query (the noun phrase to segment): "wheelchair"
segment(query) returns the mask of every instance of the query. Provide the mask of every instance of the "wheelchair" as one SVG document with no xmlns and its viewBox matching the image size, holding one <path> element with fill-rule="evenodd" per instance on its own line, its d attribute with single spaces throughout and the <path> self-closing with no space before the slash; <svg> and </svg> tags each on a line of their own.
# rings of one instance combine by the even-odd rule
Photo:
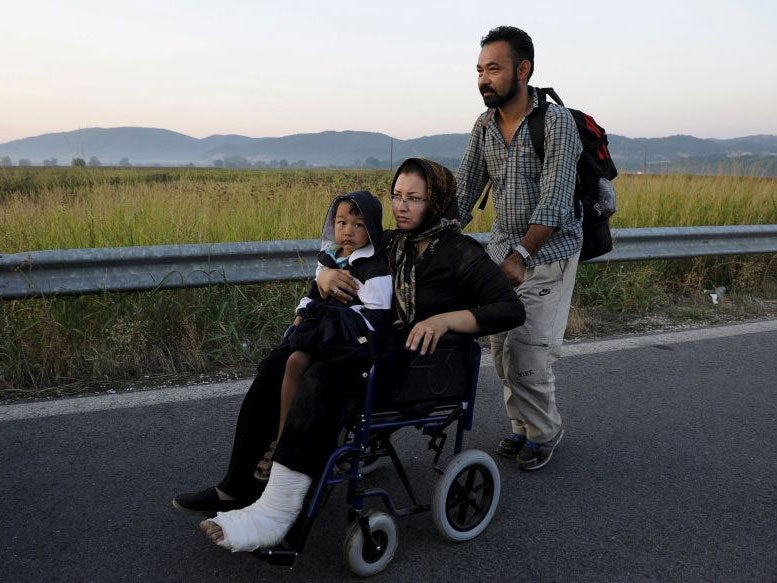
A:
<svg viewBox="0 0 777 583">
<path fill-rule="evenodd" d="M 441 339 L 434 353 L 423 356 L 404 350 L 385 350 L 379 346 L 373 365 L 366 375 L 366 391 L 363 406 L 342 434 L 341 443 L 331 455 L 319 480 L 313 487 L 300 516 L 282 544 L 272 549 L 257 549 L 252 553 L 271 564 L 292 567 L 303 549 L 316 517 L 334 487 L 343 483 L 347 485 L 348 522 L 343 549 L 344 560 L 354 574 L 363 577 L 374 575 L 384 570 L 392 560 L 398 545 L 398 536 L 395 518 L 431 511 L 433 521 L 441 536 L 448 541 L 463 542 L 475 538 L 487 528 L 495 513 L 500 495 L 500 477 L 497 466 L 490 455 L 480 450 L 462 450 L 464 432 L 472 428 L 481 349 L 474 337 L 446 333 Z M 440 474 L 429 503 L 418 499 L 391 439 L 398 430 L 413 426 L 429 438 L 428 447 L 433 453 L 432 468 Z M 365 486 L 364 478 L 385 457 L 390 460 L 411 503 L 408 507 L 397 507 L 386 489 Z M 448 430 L 455 430 L 452 457 L 444 469 L 437 466 L 446 444 Z M 369 508 L 366 502 L 376 498 L 383 504 L 385 511 Z"/>
</svg>

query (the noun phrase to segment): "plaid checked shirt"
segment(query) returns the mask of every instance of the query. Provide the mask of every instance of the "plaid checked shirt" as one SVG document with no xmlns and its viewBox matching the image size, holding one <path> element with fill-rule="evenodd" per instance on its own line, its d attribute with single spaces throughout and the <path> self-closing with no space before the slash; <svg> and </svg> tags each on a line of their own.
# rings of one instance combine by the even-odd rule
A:
<svg viewBox="0 0 777 583">
<path fill-rule="evenodd" d="M 490 109 L 481 115 L 475 123 L 457 175 L 457 192 L 460 220 L 464 226 L 471 221 L 473 208 L 489 179 L 493 182 L 491 194 L 496 212 L 487 251 L 492 260 L 499 265 L 522 239 L 531 224 L 538 224 L 556 228 L 555 232 L 532 257 L 529 267 L 569 258 L 581 249 L 582 224 L 580 219 L 575 218 L 573 196 L 576 179 L 576 166 L 582 147 L 574 120 L 567 109 L 550 102 L 545 119 L 545 158 L 543 163 L 534 151 L 526 118 L 521 121 L 509 145 L 506 145 L 495 121 L 495 109 Z M 538 106 L 538 96 L 530 86 L 532 111 Z"/>
</svg>

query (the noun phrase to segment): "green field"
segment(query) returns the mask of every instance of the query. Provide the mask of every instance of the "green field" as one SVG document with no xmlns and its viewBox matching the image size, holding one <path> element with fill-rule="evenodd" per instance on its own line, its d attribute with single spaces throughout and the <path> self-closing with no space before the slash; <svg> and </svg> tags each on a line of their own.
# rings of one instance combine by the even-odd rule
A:
<svg viewBox="0 0 777 583">
<path fill-rule="evenodd" d="M 0 252 L 8 253 L 43 249 L 318 238 L 324 214 L 333 195 L 364 188 L 382 197 L 385 207 L 384 226 L 393 226 L 386 203 L 391 173 L 377 170 L 255 170 L 67 168 L 1 168 L 0 173 Z M 245 373 L 278 338 L 306 284 L 280 283 L 260 286 L 221 286 L 205 289 L 38 300 L 7 301 L 0 304 L 0 399 L 68 393 L 119 381 L 131 383 L 227 371 Z M 774 256 L 583 266 L 579 274 L 569 335 L 591 332 L 625 315 L 649 315 L 662 307 L 685 304 L 692 315 L 706 288 L 726 284 L 734 298 L 773 298 L 777 265 Z M 777 179 L 733 176 L 628 175 L 617 178 L 618 210 L 612 225 L 616 227 L 632 227 L 777 223 Z M 488 231 L 494 214 L 490 207 L 476 213 L 470 232 Z"/>
</svg>

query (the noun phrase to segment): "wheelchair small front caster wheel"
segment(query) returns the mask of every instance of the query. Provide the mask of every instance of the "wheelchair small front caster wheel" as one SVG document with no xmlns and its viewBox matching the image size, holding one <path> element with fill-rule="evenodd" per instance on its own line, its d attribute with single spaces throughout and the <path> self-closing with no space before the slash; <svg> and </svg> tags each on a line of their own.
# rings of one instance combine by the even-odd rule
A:
<svg viewBox="0 0 777 583">
<path fill-rule="evenodd" d="M 433 495 L 431 511 L 435 525 L 443 538 L 456 543 L 471 540 L 483 532 L 492 519 L 499 501 L 501 487 L 499 471 L 491 456 L 480 450 L 466 450 L 455 456 L 445 469 L 437 484 Z"/>
<path fill-rule="evenodd" d="M 394 520 L 387 513 L 371 511 L 367 513 L 371 541 L 366 540 L 358 519 L 351 522 L 347 529 L 343 549 L 345 562 L 355 575 L 365 577 L 374 575 L 384 570 L 392 560 L 398 544 L 398 536 Z"/>
</svg>

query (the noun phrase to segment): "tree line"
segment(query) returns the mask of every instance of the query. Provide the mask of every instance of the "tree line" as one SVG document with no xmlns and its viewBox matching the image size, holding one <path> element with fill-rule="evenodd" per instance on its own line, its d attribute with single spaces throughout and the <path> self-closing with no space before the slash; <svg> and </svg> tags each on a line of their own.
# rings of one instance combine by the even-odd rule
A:
<svg viewBox="0 0 777 583">
<path fill-rule="evenodd" d="M 285 159 L 273 159 L 268 161 L 262 160 L 253 161 L 241 156 L 225 156 L 214 160 L 208 165 L 215 168 L 268 168 L 273 169 L 310 168 L 315 166 L 304 160 L 290 162 Z M 371 156 L 362 160 L 358 159 L 353 162 L 353 167 L 384 169 L 391 169 L 394 161 L 380 159 Z M 73 158 L 69 165 L 73 167 L 100 167 L 104 165 L 97 156 L 92 156 L 87 159 L 80 157 Z M 435 161 L 454 169 L 458 166 L 460 159 L 432 157 Z M 60 164 L 56 156 L 45 160 L 42 165 L 46 167 L 63 166 L 67 164 Z M 14 163 L 10 156 L 0 157 L 0 167 L 12 167 Z M 33 166 L 32 160 L 26 158 L 19 158 L 16 165 L 22 167 L 28 167 Z M 120 167 L 133 167 L 128 157 L 123 157 L 116 165 Z M 195 167 L 194 162 L 190 162 L 184 167 Z M 152 166 L 160 164 L 141 164 L 141 166 Z"/>
</svg>

